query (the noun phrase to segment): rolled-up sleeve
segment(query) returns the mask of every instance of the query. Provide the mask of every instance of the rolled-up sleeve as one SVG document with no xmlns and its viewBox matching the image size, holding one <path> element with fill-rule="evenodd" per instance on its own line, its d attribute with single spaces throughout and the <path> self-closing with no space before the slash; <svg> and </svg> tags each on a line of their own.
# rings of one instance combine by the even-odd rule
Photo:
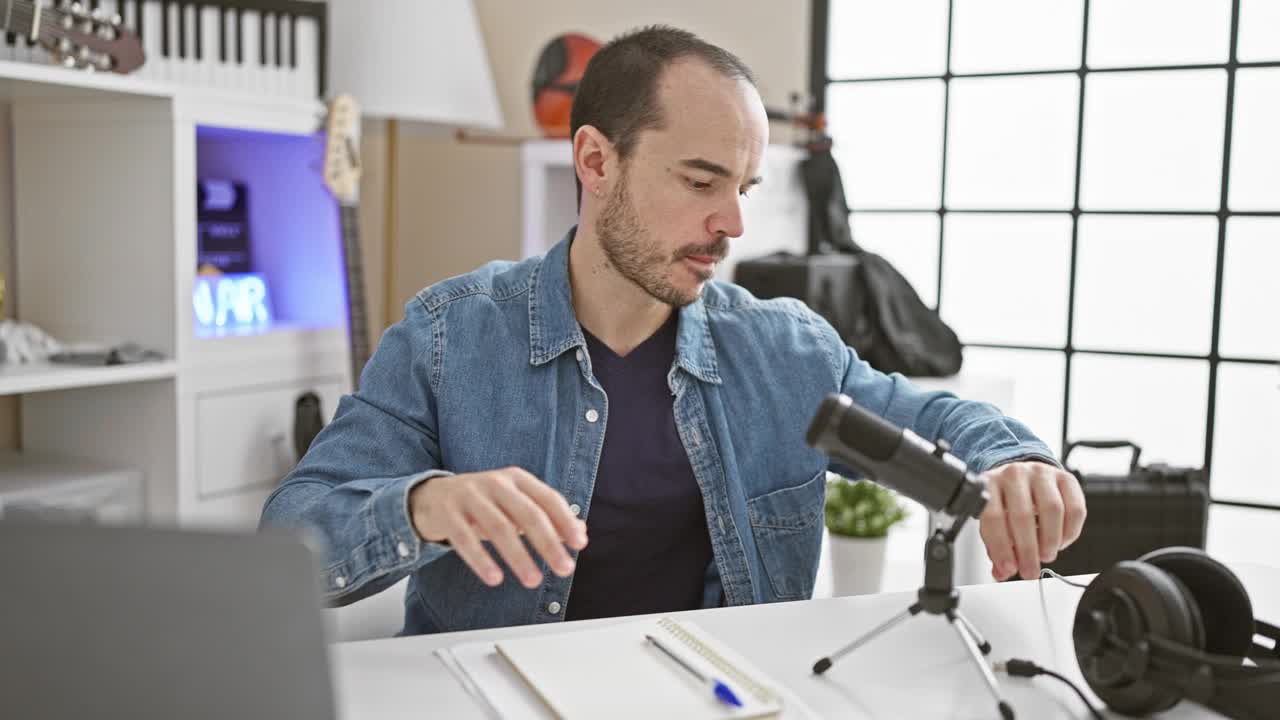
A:
<svg viewBox="0 0 1280 720">
<path fill-rule="evenodd" d="M 960 399 L 950 392 L 937 390 L 926 391 L 898 373 L 887 374 L 873 368 L 844 343 L 825 320 L 816 316 L 814 320 L 822 326 L 832 347 L 830 355 L 840 391 L 862 406 L 898 426 L 910 429 L 925 440 L 934 441 L 940 438 L 947 440 L 956 456 L 964 460 L 971 471 L 981 473 L 1008 462 L 1027 460 L 1037 460 L 1057 466 L 1057 461 L 1049 447 L 1023 423 L 1007 416 L 991 403 Z M 849 468 L 833 467 L 836 472 L 847 473 Z"/>
<path fill-rule="evenodd" d="M 449 472 L 444 468 L 439 445 L 434 389 L 439 377 L 439 359 L 432 311 L 416 298 L 406 305 L 404 319 L 387 330 L 361 376 L 358 392 L 342 397 L 332 422 L 319 433 L 306 454 L 264 503 L 260 526 L 304 528 L 319 540 L 324 552 L 323 582 L 328 603 L 343 606 L 389 587 L 410 572 L 452 550 L 447 545 L 423 542 L 414 529 L 407 502 L 413 487 Z"/>
</svg>

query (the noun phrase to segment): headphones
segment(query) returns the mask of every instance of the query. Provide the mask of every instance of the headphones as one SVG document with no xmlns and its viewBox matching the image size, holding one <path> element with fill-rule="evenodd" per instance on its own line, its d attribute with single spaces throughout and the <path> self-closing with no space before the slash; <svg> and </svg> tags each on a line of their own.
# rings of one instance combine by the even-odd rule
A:
<svg viewBox="0 0 1280 720">
<path fill-rule="evenodd" d="M 1074 649 L 1083 676 L 1094 693 L 1112 709 L 1125 714 L 1144 715 L 1169 709 L 1185 697 L 1233 718 L 1246 719 L 1276 717 L 1280 707 L 1280 628 L 1253 618 L 1252 603 L 1242 583 L 1230 569 L 1201 550 L 1187 547 L 1170 547 L 1151 552 L 1134 561 L 1121 561 L 1094 578 L 1079 600 L 1073 624 Z M 1273 649 L 1254 641 L 1255 633 L 1277 642 Z M 1256 662 L 1256 666 L 1244 665 L 1246 657 Z"/>
</svg>

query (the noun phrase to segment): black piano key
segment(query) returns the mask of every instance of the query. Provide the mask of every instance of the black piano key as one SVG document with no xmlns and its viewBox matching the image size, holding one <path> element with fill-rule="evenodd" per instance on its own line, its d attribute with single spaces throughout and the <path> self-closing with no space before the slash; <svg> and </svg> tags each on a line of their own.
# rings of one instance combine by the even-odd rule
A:
<svg viewBox="0 0 1280 720">
<path fill-rule="evenodd" d="M 171 53 L 170 50 L 170 29 L 169 15 L 171 11 L 171 0 L 161 0 L 162 13 L 161 38 L 161 53 L 163 57 L 169 57 Z"/>
<path fill-rule="evenodd" d="M 228 35 L 226 31 L 227 23 L 227 6 L 220 6 L 218 11 L 219 17 L 219 30 L 218 34 L 219 38 L 219 61 L 223 63 L 228 62 Z"/>
<path fill-rule="evenodd" d="M 203 59 L 203 55 L 202 4 L 197 1 L 194 5 L 194 58 L 198 61 Z"/>
<path fill-rule="evenodd" d="M 236 40 L 236 60 L 237 64 L 243 64 L 244 60 L 243 25 L 243 9 L 238 6 L 235 10 Z"/>
<path fill-rule="evenodd" d="M 267 25 L 266 18 L 269 13 L 261 13 L 258 24 L 259 28 L 259 45 L 258 60 L 260 65 L 264 65 L 268 62 L 266 45 L 267 43 Z"/>
<path fill-rule="evenodd" d="M 134 0 L 132 7 L 133 11 L 132 15 L 133 19 L 132 28 L 136 33 L 140 42 L 142 41 L 144 24 L 143 19 L 143 8 L 142 6 L 143 0 Z"/>
<path fill-rule="evenodd" d="M 89 6 L 91 10 L 97 10 L 99 7 L 99 0 L 90 0 Z"/>
<path fill-rule="evenodd" d="M 274 26 L 275 62 L 277 69 L 283 65 L 283 48 L 282 44 L 283 32 L 283 27 L 285 19 L 279 12 L 272 15 L 275 21 Z"/>
<path fill-rule="evenodd" d="M 177 54 L 179 58 L 185 59 L 187 56 L 186 10 L 187 4 L 179 1 L 175 10 L 177 14 Z"/>
<path fill-rule="evenodd" d="M 291 68 L 297 69 L 297 16 L 291 14 L 288 16 L 289 34 L 289 44 L 290 48 L 289 55 L 289 64 Z"/>
<path fill-rule="evenodd" d="M 16 41 L 16 34 L 12 32 L 5 32 L 5 44 L 8 46 L 14 46 Z"/>
</svg>

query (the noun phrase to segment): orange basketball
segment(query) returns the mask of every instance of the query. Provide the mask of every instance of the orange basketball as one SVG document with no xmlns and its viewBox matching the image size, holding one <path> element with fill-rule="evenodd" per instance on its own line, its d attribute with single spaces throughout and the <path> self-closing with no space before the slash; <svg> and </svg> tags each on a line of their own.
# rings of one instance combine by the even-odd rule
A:
<svg viewBox="0 0 1280 720">
<path fill-rule="evenodd" d="M 600 47 L 600 43 L 585 35 L 570 33 L 556 36 L 543 48 L 536 66 L 531 85 L 534 116 L 537 124 L 545 136 L 551 138 L 568 138 L 570 133 L 570 119 L 574 94 L 590 59 Z"/>
</svg>

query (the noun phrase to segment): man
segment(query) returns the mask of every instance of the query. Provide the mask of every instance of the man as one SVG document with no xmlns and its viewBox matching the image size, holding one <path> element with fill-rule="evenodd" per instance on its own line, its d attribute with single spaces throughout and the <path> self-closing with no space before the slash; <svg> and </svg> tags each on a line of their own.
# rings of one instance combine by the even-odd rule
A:
<svg viewBox="0 0 1280 720">
<path fill-rule="evenodd" d="M 742 206 L 758 177 L 769 134 L 765 112 L 748 69 L 734 56 L 677 29 L 656 26 L 621 36 L 594 55 L 577 92 L 572 113 L 573 153 L 580 197 L 580 225 L 546 255 L 518 263 L 498 262 L 427 288 L 407 304 L 404 319 L 388 330 L 362 375 L 358 393 L 342 399 L 334 420 L 265 505 L 263 523 L 311 526 L 328 541 L 327 586 L 331 603 L 350 603 L 410 575 L 404 633 L 422 633 L 796 599 L 811 596 L 819 554 L 827 458 L 804 443 L 804 433 L 823 396 L 837 391 L 926 438 L 944 438 L 989 483 L 990 501 L 980 525 L 996 578 L 1031 577 L 1080 533 L 1085 505 L 1075 481 L 1027 429 L 990 406 L 919 390 L 900 376 L 883 376 L 858 359 L 827 323 L 795 300 L 759 301 L 739 287 L 709 280 L 732 239 L 743 233 Z"/>
</svg>

